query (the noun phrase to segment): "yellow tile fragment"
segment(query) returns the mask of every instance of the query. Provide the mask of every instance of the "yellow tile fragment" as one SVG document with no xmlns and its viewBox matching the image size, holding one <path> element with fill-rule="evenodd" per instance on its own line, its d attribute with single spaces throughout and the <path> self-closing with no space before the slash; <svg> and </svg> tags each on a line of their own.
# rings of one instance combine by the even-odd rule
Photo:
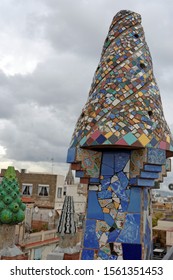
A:
<svg viewBox="0 0 173 280">
<path fill-rule="evenodd" d="M 142 92 L 138 92 L 138 93 L 139 96 L 143 96 L 143 93 Z"/>
<path fill-rule="evenodd" d="M 108 213 L 106 214 L 110 213 L 110 209 L 109 209 L 105 207 L 104 209 L 103 207 L 103 213 Z"/>
<path fill-rule="evenodd" d="M 167 143 L 170 143 L 170 137 L 171 136 L 167 135 L 166 140 Z"/>
<path fill-rule="evenodd" d="M 150 141 L 150 139 L 144 134 L 142 134 L 138 139 L 143 146 L 146 146 Z"/>
<path fill-rule="evenodd" d="M 110 131 L 111 132 L 108 132 L 105 136 L 107 139 L 114 134 Z"/>
<path fill-rule="evenodd" d="M 118 209 L 120 204 L 116 202 L 114 202 L 114 205 L 116 209 Z"/>
</svg>

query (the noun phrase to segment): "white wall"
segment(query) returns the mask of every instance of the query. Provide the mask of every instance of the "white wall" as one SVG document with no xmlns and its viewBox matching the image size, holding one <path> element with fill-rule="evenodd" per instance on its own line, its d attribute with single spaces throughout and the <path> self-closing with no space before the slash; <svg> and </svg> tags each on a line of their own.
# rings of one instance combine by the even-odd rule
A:
<svg viewBox="0 0 173 280">
<path fill-rule="evenodd" d="M 86 196 L 85 196 L 82 194 L 78 194 L 78 184 L 73 184 L 75 185 L 69 185 L 65 186 L 67 191 L 66 190 L 66 195 L 71 196 L 73 196 L 75 211 L 75 213 L 81 213 L 85 212 L 86 202 Z M 65 196 L 63 194 L 64 186 L 62 186 L 63 190 L 62 191 L 62 197 L 60 198 L 56 198 L 55 205 L 55 209 L 57 209 L 60 214 L 62 208 Z M 60 185 L 59 186 L 60 188 Z"/>
<path fill-rule="evenodd" d="M 63 202 L 63 198 L 61 201 L 60 198 L 58 198 L 58 188 L 62 188 L 62 192 L 63 194 L 64 185 L 65 177 L 62 175 L 57 175 L 56 189 L 55 196 L 55 209 L 57 209 L 56 205 L 58 204 L 56 203 Z"/>
<path fill-rule="evenodd" d="M 166 234 L 166 244 L 167 246 L 171 246 L 172 248 L 173 244 L 173 232 L 169 231 L 167 231 Z"/>
<path fill-rule="evenodd" d="M 173 228 L 173 221 L 162 220 L 158 220 L 158 225 L 156 226 L 160 227 L 159 226 L 163 227 L 168 228 L 168 227 Z"/>
</svg>

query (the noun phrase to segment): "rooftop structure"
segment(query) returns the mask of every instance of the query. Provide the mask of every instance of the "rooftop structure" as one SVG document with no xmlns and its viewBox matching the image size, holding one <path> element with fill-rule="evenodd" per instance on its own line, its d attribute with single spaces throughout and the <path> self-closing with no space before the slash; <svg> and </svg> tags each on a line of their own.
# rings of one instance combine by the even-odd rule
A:
<svg viewBox="0 0 173 280">
<path fill-rule="evenodd" d="M 76 172 L 76 177 L 80 178 L 81 183 L 88 183 L 88 201 L 81 259 L 101 259 L 105 260 L 130 259 L 152 259 L 152 228 L 151 205 L 151 188 L 157 188 L 170 169 L 170 160 L 167 158 L 173 156 L 173 142 L 169 128 L 165 120 L 159 90 L 153 73 L 152 60 L 141 23 L 141 16 L 137 13 L 128 10 L 124 10 L 116 14 L 112 22 L 106 39 L 104 43 L 99 64 L 95 72 L 88 99 L 78 119 L 72 138 L 68 152 L 67 161 Z"/>
</svg>

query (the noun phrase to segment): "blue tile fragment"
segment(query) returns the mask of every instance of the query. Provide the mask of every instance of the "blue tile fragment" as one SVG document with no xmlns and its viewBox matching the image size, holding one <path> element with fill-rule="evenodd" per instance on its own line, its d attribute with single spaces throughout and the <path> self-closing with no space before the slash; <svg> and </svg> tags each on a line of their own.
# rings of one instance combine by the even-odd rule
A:
<svg viewBox="0 0 173 280">
<path fill-rule="evenodd" d="M 99 184 L 100 182 L 99 178 L 90 178 L 90 184 Z"/>
<path fill-rule="evenodd" d="M 115 229 L 115 230 L 109 233 L 108 241 L 106 242 L 111 243 L 115 242 L 120 232 L 120 230 L 119 229 Z"/>
<path fill-rule="evenodd" d="M 108 190 L 105 190 L 98 192 L 98 198 L 103 199 L 107 199 L 112 197 L 112 192 Z"/>
<path fill-rule="evenodd" d="M 120 181 L 116 180 L 118 181 L 113 182 L 111 185 L 112 190 L 115 192 L 117 192 L 120 188 L 121 190 L 121 186 Z"/>
<path fill-rule="evenodd" d="M 116 241 L 116 242 L 131 243 L 139 244 L 140 242 L 140 214 L 128 214 L 127 213 L 125 222 L 124 227 L 121 231 L 119 236 Z"/>
<path fill-rule="evenodd" d="M 132 187 L 131 190 L 130 199 L 129 203 L 128 212 L 135 213 L 140 213 L 141 209 L 141 188 L 136 187 Z"/>
<path fill-rule="evenodd" d="M 102 164 L 104 164 L 114 169 L 114 154 L 111 152 L 103 152 L 102 160 Z"/>
<path fill-rule="evenodd" d="M 100 181 L 101 182 L 102 190 L 106 189 L 110 186 L 111 178 L 109 177 L 110 178 L 105 178 Z"/>
<path fill-rule="evenodd" d="M 129 181 L 129 185 L 133 186 L 148 187 L 154 187 L 155 183 L 155 180 L 153 179 L 143 179 L 135 178 L 131 178 Z"/>
<path fill-rule="evenodd" d="M 150 142 L 150 143 L 152 146 L 153 148 L 157 143 L 157 141 L 154 137 Z"/>
<path fill-rule="evenodd" d="M 146 164 L 144 167 L 145 172 L 146 171 L 157 172 L 161 172 L 162 170 L 162 166 L 156 165 L 150 165 Z"/>
<path fill-rule="evenodd" d="M 101 144 L 106 140 L 108 140 L 102 135 L 101 135 L 95 140 L 100 144 Z"/>
<path fill-rule="evenodd" d="M 124 201 L 128 201 L 129 198 L 128 197 L 126 190 L 125 191 L 123 187 L 122 187 L 120 182 L 118 181 L 113 182 L 111 185 L 110 185 L 112 189 L 116 194 L 118 197 L 119 198 Z"/>
<path fill-rule="evenodd" d="M 159 177 L 159 173 L 157 172 L 158 173 L 153 172 L 141 171 L 140 177 L 142 178 L 146 178 L 151 179 L 149 178 L 154 179 L 160 178 Z"/>
<path fill-rule="evenodd" d="M 128 185 L 129 181 L 125 173 L 123 172 L 119 172 L 117 175 L 118 178 L 121 184 L 121 186 L 124 190 Z"/>
<path fill-rule="evenodd" d="M 130 157 L 130 153 L 129 151 L 125 152 L 121 151 L 123 152 L 117 152 L 115 155 L 115 172 L 118 172 L 123 171 L 124 168 L 128 161 Z"/>
<path fill-rule="evenodd" d="M 85 230 L 84 237 L 84 247 L 87 248 L 93 248 L 98 249 L 99 247 L 98 238 L 97 240 L 96 231 L 96 221 L 94 220 L 86 220 Z"/>
<path fill-rule="evenodd" d="M 128 208 L 129 204 L 129 201 L 125 201 L 121 200 L 121 210 L 124 212 L 126 212 Z"/>
<path fill-rule="evenodd" d="M 154 187 L 155 183 L 155 181 L 150 179 L 139 179 L 138 178 L 137 183 L 138 186 L 149 187 Z"/>
<path fill-rule="evenodd" d="M 166 151 L 161 149 L 152 148 L 148 148 L 147 150 L 148 156 L 148 163 L 155 164 L 159 164 L 161 165 L 166 164 Z"/>
<path fill-rule="evenodd" d="M 130 197 L 131 189 L 127 189 L 126 191 L 125 189 L 126 196 L 129 198 Z"/>
<path fill-rule="evenodd" d="M 141 244 L 130 244 L 126 243 L 128 244 L 123 243 L 122 245 L 123 255 L 123 260 L 141 260 L 142 258 L 142 248 Z"/>
<path fill-rule="evenodd" d="M 106 175 L 109 176 L 107 175 L 112 176 L 114 175 L 114 169 L 104 164 L 102 164 L 101 169 L 101 174 L 102 176 Z"/>
<path fill-rule="evenodd" d="M 137 178 L 136 177 L 134 178 L 130 178 L 129 183 L 132 187 L 134 184 L 134 186 L 137 185 Z"/>
<path fill-rule="evenodd" d="M 109 258 L 109 260 L 117 260 L 117 256 L 115 255 L 111 255 Z"/>
<path fill-rule="evenodd" d="M 101 208 L 97 198 L 97 192 L 93 191 L 89 191 L 88 194 L 88 200 L 87 217 L 89 219 L 93 219 L 102 220 L 104 219 L 104 215 L 102 211 L 102 208 Z"/>
<path fill-rule="evenodd" d="M 76 174 L 76 177 L 80 178 L 84 177 L 84 172 L 82 171 L 76 171 L 75 176 Z"/>
<path fill-rule="evenodd" d="M 94 258 L 94 250 L 90 250 L 84 249 L 82 251 L 81 259 L 84 260 L 93 260 Z"/>
<path fill-rule="evenodd" d="M 68 149 L 67 158 L 67 163 L 71 163 L 75 162 L 76 152 L 76 148 L 74 147 L 75 148 L 70 148 Z"/>
<path fill-rule="evenodd" d="M 104 213 L 104 219 L 105 221 L 110 227 L 115 223 L 114 220 L 110 214 Z"/>
</svg>

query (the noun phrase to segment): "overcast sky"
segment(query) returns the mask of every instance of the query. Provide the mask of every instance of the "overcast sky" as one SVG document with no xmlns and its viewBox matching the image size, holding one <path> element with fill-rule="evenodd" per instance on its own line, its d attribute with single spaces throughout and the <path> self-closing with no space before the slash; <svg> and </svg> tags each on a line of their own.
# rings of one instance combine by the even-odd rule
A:
<svg viewBox="0 0 173 280">
<path fill-rule="evenodd" d="M 173 38 L 172 34 L 173 24 L 173 0 L 165 0 L 74 0 L 0 0 L 0 7 L 0 140 L 0 164 L 2 169 L 12 163 L 17 169 L 24 168 L 30 171 L 44 171 L 51 172 L 53 162 L 53 172 L 61 174 L 65 174 L 68 168 L 66 161 L 66 154 L 77 119 L 86 101 L 93 76 L 98 64 L 103 44 L 113 17 L 120 9 L 128 9 L 140 13 L 147 41 L 153 59 L 154 71 L 160 90 L 165 116 L 169 126 L 173 128 L 173 109 L 172 94 L 173 72 Z"/>
</svg>

